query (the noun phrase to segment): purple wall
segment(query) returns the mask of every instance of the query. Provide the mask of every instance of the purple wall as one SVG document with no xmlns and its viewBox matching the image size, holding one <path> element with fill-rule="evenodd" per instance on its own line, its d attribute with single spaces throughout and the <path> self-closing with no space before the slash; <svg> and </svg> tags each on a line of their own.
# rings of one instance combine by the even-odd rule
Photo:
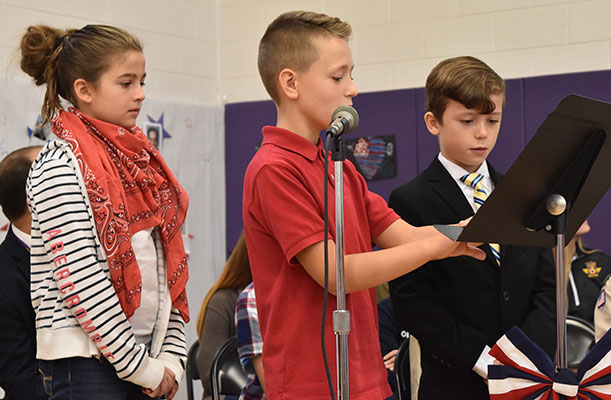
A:
<svg viewBox="0 0 611 400">
<path fill-rule="evenodd" d="M 423 121 L 424 109 L 424 88 L 359 94 L 353 101 L 360 117 L 360 126 L 354 135 L 358 137 L 394 134 L 397 153 L 397 178 L 370 182 L 369 188 L 387 199 L 393 189 L 412 178 L 428 166 L 439 150 L 436 138 L 427 131 Z M 495 148 L 489 158 L 498 170 L 507 171 L 545 118 L 567 94 L 574 93 L 605 101 L 611 102 L 611 71 L 593 72 L 506 80 L 506 102 L 501 131 Z M 276 121 L 276 109 L 271 101 L 227 104 L 225 111 L 226 151 L 227 237 L 228 248 L 233 248 L 242 228 L 241 204 L 244 172 L 262 137 L 260 128 L 265 125 L 274 125 Z M 593 231 L 584 238 L 587 245 L 601 249 L 611 255 L 611 196 L 608 192 L 595 209 L 589 219 Z"/>
</svg>

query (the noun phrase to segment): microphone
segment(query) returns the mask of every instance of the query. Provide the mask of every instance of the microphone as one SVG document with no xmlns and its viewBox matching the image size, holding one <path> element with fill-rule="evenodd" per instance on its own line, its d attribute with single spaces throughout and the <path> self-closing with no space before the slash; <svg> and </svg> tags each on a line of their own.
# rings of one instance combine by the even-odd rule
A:
<svg viewBox="0 0 611 400">
<path fill-rule="evenodd" d="M 334 112 L 332 116 L 332 121 L 329 126 L 326 132 L 334 137 L 338 137 L 344 133 L 349 133 L 353 131 L 358 127 L 359 123 L 359 117 L 357 111 L 353 107 L 349 106 L 339 106 Z"/>
</svg>

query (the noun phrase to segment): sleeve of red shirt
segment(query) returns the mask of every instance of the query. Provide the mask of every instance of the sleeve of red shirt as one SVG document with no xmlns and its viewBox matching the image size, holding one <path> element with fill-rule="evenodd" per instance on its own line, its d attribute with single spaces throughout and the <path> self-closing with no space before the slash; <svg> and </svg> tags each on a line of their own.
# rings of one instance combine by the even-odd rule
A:
<svg viewBox="0 0 611 400">
<path fill-rule="evenodd" d="M 257 175 L 253 191 L 253 201 L 257 203 L 253 210 L 259 210 L 260 215 L 253 215 L 278 242 L 283 251 L 286 258 L 294 265 L 298 264 L 294 257 L 301 251 L 311 245 L 324 240 L 324 220 L 323 210 L 299 175 L 299 171 L 285 166 L 271 165 L 265 165 Z M 355 171 L 354 167 L 350 164 L 353 174 L 357 180 L 347 180 L 360 185 L 368 215 L 364 223 L 368 224 L 372 239 L 377 237 L 393 222 L 400 217 L 388 207 L 383 199 L 378 195 L 369 191 L 363 178 Z M 332 206 L 334 200 L 330 189 L 329 201 Z"/>
<path fill-rule="evenodd" d="M 261 214 L 254 216 L 259 222 L 278 242 L 286 258 L 291 264 L 298 265 L 298 263 L 294 258 L 299 252 L 311 245 L 324 240 L 324 222 L 322 212 L 312 195 L 299 177 L 299 172 L 286 167 L 271 164 L 262 168 L 257 175 L 253 190 L 253 202 L 258 204 L 252 209 Z"/>
</svg>

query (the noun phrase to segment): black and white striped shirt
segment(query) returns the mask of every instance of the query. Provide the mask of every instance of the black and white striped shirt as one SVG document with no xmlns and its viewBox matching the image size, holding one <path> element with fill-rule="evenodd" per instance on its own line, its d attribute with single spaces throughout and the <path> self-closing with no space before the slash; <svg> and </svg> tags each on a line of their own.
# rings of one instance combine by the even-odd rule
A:
<svg viewBox="0 0 611 400">
<path fill-rule="evenodd" d="M 118 298 L 111 284 L 108 264 L 96 231 L 94 218 L 78 162 L 66 142 L 58 140 L 47 143 L 33 164 L 27 184 L 29 206 L 32 214 L 31 269 L 31 297 L 35 312 L 38 345 L 37 358 L 48 360 L 70 357 L 104 357 L 115 367 L 118 377 L 146 388 L 156 389 L 162 378 L 165 366 L 174 372 L 177 381 L 181 380 L 186 359 L 186 344 L 183 321 L 178 311 L 171 306 L 164 263 L 159 264 L 160 305 L 156 325 L 149 350 L 144 344 L 137 344 L 133 330 L 119 303 Z"/>
</svg>

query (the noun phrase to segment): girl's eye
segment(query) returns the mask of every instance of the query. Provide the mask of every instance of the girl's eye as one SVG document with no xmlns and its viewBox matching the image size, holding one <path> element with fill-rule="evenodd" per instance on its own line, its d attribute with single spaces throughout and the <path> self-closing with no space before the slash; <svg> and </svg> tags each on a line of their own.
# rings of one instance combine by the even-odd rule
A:
<svg viewBox="0 0 611 400">
<path fill-rule="evenodd" d="M 500 123 L 499 122 L 499 120 L 493 119 L 489 120 L 489 123 L 494 124 Z"/>
<path fill-rule="evenodd" d="M 343 77 L 333 77 L 333 80 L 337 82 L 340 82 L 342 78 Z"/>
<path fill-rule="evenodd" d="M 465 124 L 469 124 L 473 123 L 473 120 L 461 120 L 461 122 Z"/>
<path fill-rule="evenodd" d="M 143 81 L 141 83 L 140 81 L 140 86 L 143 87 L 147 84 Z"/>
<path fill-rule="evenodd" d="M 121 85 L 122 86 L 126 88 L 130 86 L 131 84 L 131 82 L 122 82 Z"/>
</svg>

